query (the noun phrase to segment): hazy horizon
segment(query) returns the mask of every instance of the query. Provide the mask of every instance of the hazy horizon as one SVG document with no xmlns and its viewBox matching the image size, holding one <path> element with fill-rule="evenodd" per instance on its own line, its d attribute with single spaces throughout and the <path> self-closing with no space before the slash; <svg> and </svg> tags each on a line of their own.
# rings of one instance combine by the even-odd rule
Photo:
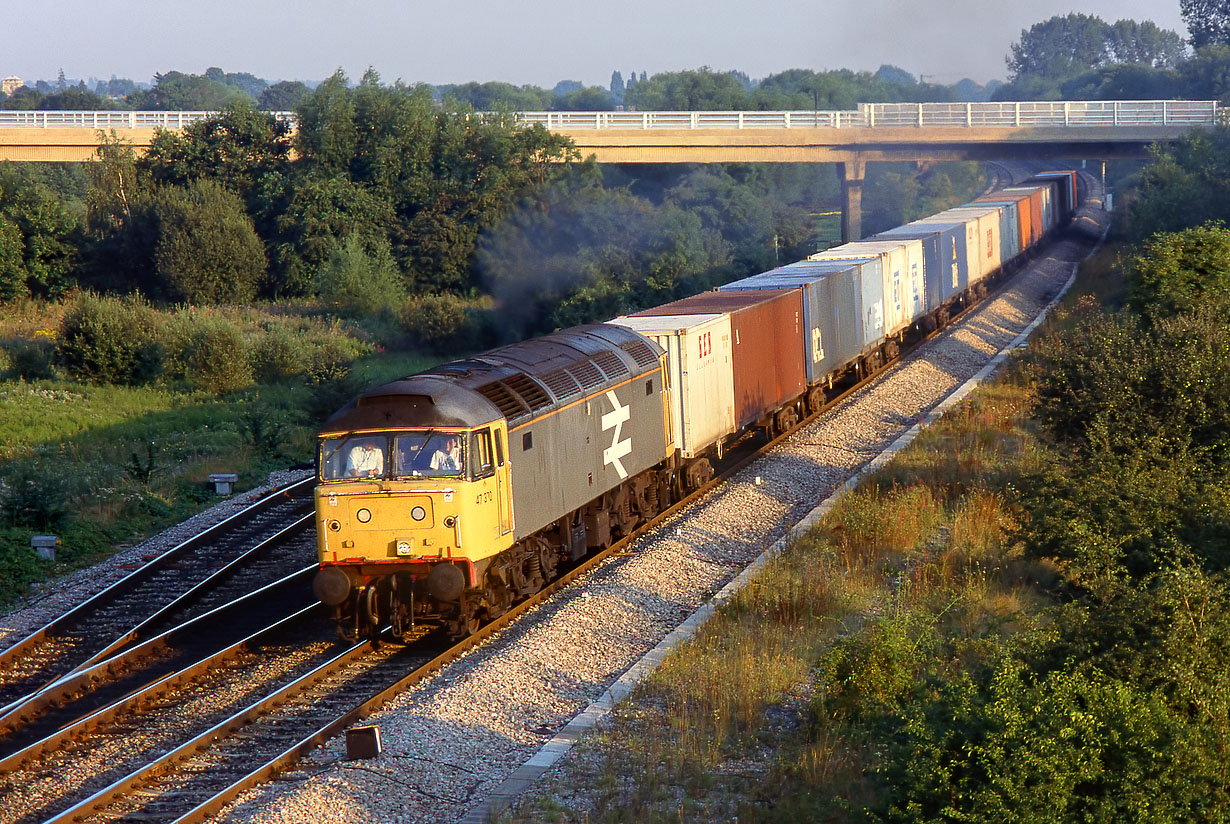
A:
<svg viewBox="0 0 1230 824">
<path fill-rule="evenodd" d="M 9 11 L 5 23 L 8 47 L 0 58 L 0 76 L 17 75 L 28 81 L 54 80 L 61 70 L 72 79 L 121 77 L 144 83 L 171 70 L 199 74 L 214 65 L 228 72 L 247 72 L 267 80 L 320 81 L 340 68 L 355 80 L 370 66 L 387 82 L 444 84 L 495 81 L 549 88 L 566 79 L 606 87 L 613 71 L 655 73 L 687 69 L 741 70 L 755 80 L 789 69 L 873 71 L 887 63 L 935 83 L 953 84 L 967 77 L 979 83 L 1007 79 L 1006 57 L 1024 29 L 1057 15 L 1080 11 L 1113 22 L 1120 19 L 1148 20 L 1186 36 L 1178 6 L 1160 9 L 1145 0 L 1088 0 L 1080 5 L 1044 0 L 1033 5 L 969 0 L 867 0 L 861 3 L 765 0 L 752 10 L 745 4 L 684 0 L 584 3 L 566 10 L 534 0 L 513 5 L 484 0 L 466 0 L 442 6 L 387 0 L 368 0 L 349 7 L 302 0 L 289 17 L 268 2 L 224 0 L 202 5 L 181 0 L 117 0 L 104 8 L 77 0 L 46 0 Z"/>
</svg>

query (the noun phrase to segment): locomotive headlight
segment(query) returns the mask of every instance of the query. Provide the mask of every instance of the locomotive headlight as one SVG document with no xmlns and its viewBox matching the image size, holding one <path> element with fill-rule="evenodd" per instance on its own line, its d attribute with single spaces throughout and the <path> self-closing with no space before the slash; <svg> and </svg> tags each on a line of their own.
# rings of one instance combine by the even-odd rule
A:
<svg viewBox="0 0 1230 824">
<path fill-rule="evenodd" d="M 340 531 L 341 525 L 338 520 L 330 520 L 328 523 L 328 527 L 331 531 L 336 532 Z"/>
<path fill-rule="evenodd" d="M 371 521 L 372 516 L 371 511 L 365 508 L 361 508 L 355 513 L 358 521 L 365 524 Z"/>
<path fill-rule="evenodd" d="M 404 539 L 399 539 L 396 543 L 396 554 L 399 556 L 406 556 L 411 554 L 412 550 L 412 545 L 411 541 Z"/>
<path fill-rule="evenodd" d="M 412 518 L 416 521 L 422 521 L 426 516 L 426 510 L 421 506 L 414 506 L 410 513 Z"/>
<path fill-rule="evenodd" d="M 456 521 L 453 516 L 449 516 L 444 519 L 444 524 L 447 528 L 451 528 L 455 526 Z"/>
</svg>

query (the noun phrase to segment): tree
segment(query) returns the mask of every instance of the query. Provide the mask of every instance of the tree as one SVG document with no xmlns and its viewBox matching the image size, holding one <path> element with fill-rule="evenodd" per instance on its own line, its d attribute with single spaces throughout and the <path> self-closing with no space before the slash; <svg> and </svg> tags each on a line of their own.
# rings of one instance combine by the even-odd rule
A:
<svg viewBox="0 0 1230 824">
<path fill-rule="evenodd" d="M 609 86 L 611 98 L 615 103 L 622 103 L 625 91 L 625 84 L 622 74 L 617 70 L 613 70 Z"/>
<path fill-rule="evenodd" d="M 1210 45 L 1230 45 L 1230 4 L 1224 0 L 1180 0 L 1180 11 L 1189 32 L 1191 45 L 1197 49 Z"/>
<path fill-rule="evenodd" d="M 374 253 L 369 254 L 357 236 L 352 234 L 333 253 L 328 261 L 318 269 L 314 290 L 325 303 L 338 305 L 345 310 L 359 314 L 373 314 L 394 312 L 406 297 L 402 278 L 390 254 L 387 243 L 378 244 Z"/>
<path fill-rule="evenodd" d="M 0 166 L 0 303 L 33 294 L 41 296 L 58 295 L 68 288 L 76 257 L 75 233 L 78 223 L 65 209 L 56 194 L 45 186 L 29 179 L 9 163 Z"/>
<path fill-rule="evenodd" d="M 272 293 L 279 295 L 305 295 L 313 293 L 315 273 L 326 264 L 349 238 L 355 237 L 369 254 L 382 245 L 387 249 L 390 242 L 389 229 L 396 220 L 392 204 L 371 189 L 339 177 L 319 179 L 313 176 L 302 176 L 293 181 L 285 206 L 276 218 L 276 240 L 272 248 L 274 275 Z"/>
<path fill-rule="evenodd" d="M 218 111 L 228 106 L 252 102 L 247 93 L 224 82 L 225 78 L 215 79 L 208 76 L 187 74 L 171 70 L 165 74 L 156 74 L 154 88 L 136 92 L 129 98 L 134 108 L 154 110 L 177 110 Z"/>
<path fill-rule="evenodd" d="M 1115 62 L 1141 64 L 1157 68 L 1174 68 L 1185 58 L 1185 45 L 1180 35 L 1172 30 L 1162 29 L 1150 21 L 1139 22 L 1128 19 L 1122 19 L 1115 22 L 1109 31 L 1107 47 L 1108 53 Z"/>
<path fill-rule="evenodd" d="M 311 91 L 302 81 L 280 81 L 271 85 L 260 94 L 257 100 L 257 108 L 266 111 L 291 111 L 295 109 L 310 95 Z"/>
<path fill-rule="evenodd" d="M 152 208 L 158 228 L 154 257 L 155 272 L 171 298 L 195 303 L 248 302 L 255 296 L 265 274 L 266 262 L 264 248 L 239 198 L 214 181 L 196 179 L 185 186 L 168 186 L 157 191 Z"/>
<path fill-rule="evenodd" d="M 1071 13 L 1065 16 L 1055 16 L 1022 32 L 1019 42 L 1011 45 L 1011 57 L 1007 62 L 1014 81 L 1024 75 L 1035 75 L 1048 78 L 1066 78 L 1103 64 L 1108 61 L 1107 49 L 1108 25 L 1098 17 L 1077 13 Z"/>
<path fill-rule="evenodd" d="M 276 120 L 272 114 L 255 110 L 248 101 L 225 109 L 215 116 L 192 123 L 180 132 L 159 131 L 152 140 L 149 150 L 140 162 L 141 171 L 155 184 L 182 186 L 197 180 L 213 180 L 241 198 L 261 237 L 268 243 L 274 243 L 277 214 L 284 208 L 284 195 L 288 178 L 293 174 L 290 161 L 291 131 L 287 122 Z"/>
<path fill-rule="evenodd" d="M 749 108 L 750 104 L 748 92 L 738 78 L 729 72 L 715 72 L 706 66 L 698 70 L 661 73 L 628 88 L 625 93 L 625 103 L 641 110 L 735 110 Z"/>
<path fill-rule="evenodd" d="M 1230 135 L 1222 129 L 1210 132 L 1195 132 L 1163 149 L 1153 149 L 1153 159 L 1141 174 L 1138 198 L 1131 204 L 1126 235 L 1131 240 L 1140 242 L 1157 232 L 1181 231 L 1191 226 L 1213 220 L 1230 221 Z"/>
<path fill-rule="evenodd" d="M 1191 58 L 1180 65 L 1179 69 L 1184 95 L 1194 99 L 1217 99 L 1223 102 L 1230 100 L 1230 45 L 1218 43 L 1199 48 Z"/>
<path fill-rule="evenodd" d="M 555 95 L 551 91 L 534 86 L 526 85 L 518 87 L 504 82 L 492 82 L 480 83 L 473 82 L 459 85 L 446 85 L 438 87 L 438 93 L 442 99 L 451 99 L 459 103 L 467 105 L 479 112 L 508 111 L 539 111 L 548 109 Z"/>
<path fill-rule="evenodd" d="M 1111 25 L 1097 17 L 1078 13 L 1071 13 L 1065 16 L 1055 16 L 1022 32 L 1020 40 L 1012 46 L 1008 65 L 1013 83 L 1028 77 L 1040 78 L 1060 82 L 1092 69 L 1117 63 L 1137 63 L 1160 68 L 1176 66 L 1183 57 L 1183 41 L 1176 32 L 1161 29 L 1151 22 L 1138 23 L 1124 18 Z"/>
<path fill-rule="evenodd" d="M 582 87 L 568 92 L 552 101 L 551 109 L 557 111 L 607 111 L 613 109 L 612 97 L 605 90 L 598 87 Z"/>
</svg>

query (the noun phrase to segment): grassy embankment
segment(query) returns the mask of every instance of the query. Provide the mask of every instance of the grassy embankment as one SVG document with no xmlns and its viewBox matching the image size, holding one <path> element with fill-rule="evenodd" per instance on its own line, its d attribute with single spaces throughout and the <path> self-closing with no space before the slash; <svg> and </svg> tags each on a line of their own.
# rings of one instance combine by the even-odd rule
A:
<svg viewBox="0 0 1230 824">
<path fill-rule="evenodd" d="M 241 330 L 249 358 L 256 362 L 272 347 L 292 342 L 289 360 L 276 378 L 260 379 L 260 368 L 242 389 L 220 392 L 206 390 L 181 377 L 165 375 L 143 385 L 94 384 L 71 379 L 61 368 L 52 368 L 46 377 L 28 381 L 17 375 L 21 353 L 39 347 L 45 357 L 53 352 L 65 305 L 34 303 L 8 308 L 0 319 L 0 524 L 0 610 L 11 605 L 32 583 L 87 566 L 218 501 L 207 479 L 212 472 L 238 473 L 238 491 L 263 484 L 270 471 L 313 461 L 312 435 L 318 422 L 363 387 L 428 367 L 439 359 L 406 352 L 384 352 L 377 342 L 392 336 L 333 319 L 311 308 L 195 310 L 192 322 L 226 322 Z M 38 559 L 29 544 L 31 535 L 50 532 L 62 537 L 55 564 Z M 160 312 L 161 321 L 171 326 L 191 322 Z"/>
<path fill-rule="evenodd" d="M 1044 451 L 1032 420 L 1029 372 L 1017 363 L 930 427 L 890 464 L 842 499 L 819 528 L 790 547 L 654 673 L 599 731 L 580 744 L 566 771 L 508 820 L 603 822 L 686 821 L 853 821 L 884 813 L 883 770 L 891 719 L 903 716 L 919 693 L 994 661 L 1002 647 L 1044 621 L 1060 576 L 1050 563 L 1027 558 L 1012 535 L 1019 515 L 1013 501 L 1022 478 L 1038 467 Z M 1050 325 L 1096 305 L 1114 305 L 1122 299 L 1110 249 L 1083 264 L 1081 279 Z"/>
</svg>

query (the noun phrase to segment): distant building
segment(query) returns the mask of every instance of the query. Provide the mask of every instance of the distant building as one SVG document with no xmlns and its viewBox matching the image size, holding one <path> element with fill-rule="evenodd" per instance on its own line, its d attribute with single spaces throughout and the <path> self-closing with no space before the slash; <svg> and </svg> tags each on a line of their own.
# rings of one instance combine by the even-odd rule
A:
<svg viewBox="0 0 1230 824">
<path fill-rule="evenodd" d="M 3 78 L 0 82 L 0 91 L 7 95 L 11 95 L 18 89 L 22 87 L 24 83 L 20 77 L 14 75 Z"/>
</svg>

